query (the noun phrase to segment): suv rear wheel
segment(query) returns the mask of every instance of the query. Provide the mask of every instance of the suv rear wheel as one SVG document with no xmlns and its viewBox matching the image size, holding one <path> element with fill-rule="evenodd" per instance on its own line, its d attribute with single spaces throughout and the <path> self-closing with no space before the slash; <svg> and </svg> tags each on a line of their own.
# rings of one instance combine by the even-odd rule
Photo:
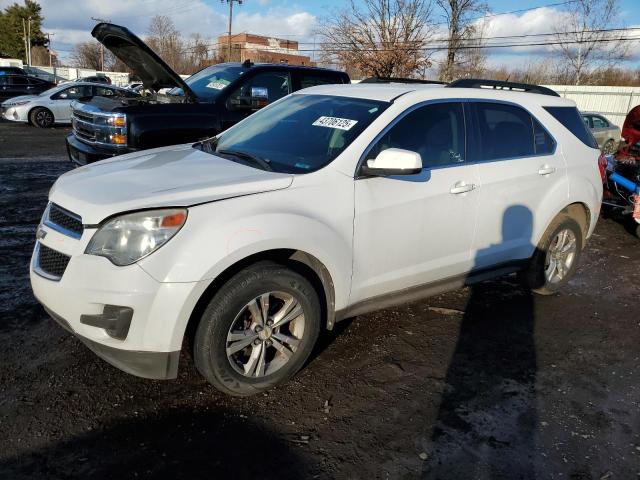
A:
<svg viewBox="0 0 640 480">
<path fill-rule="evenodd" d="M 545 232 L 527 268 L 520 273 L 520 278 L 525 286 L 542 295 L 549 295 L 555 293 L 568 283 L 575 273 L 583 247 L 583 235 L 579 224 L 572 218 L 562 213 L 552 222 Z"/>
<path fill-rule="evenodd" d="M 201 319 L 196 332 L 194 347 L 194 358 L 197 369 L 215 387 L 225 393 L 238 396 L 247 396 L 266 390 L 288 379 L 300 369 L 310 355 L 319 333 L 321 322 L 321 310 L 318 295 L 308 280 L 299 274 L 279 264 L 268 262 L 261 262 L 238 273 L 221 288 L 210 302 Z"/>
</svg>

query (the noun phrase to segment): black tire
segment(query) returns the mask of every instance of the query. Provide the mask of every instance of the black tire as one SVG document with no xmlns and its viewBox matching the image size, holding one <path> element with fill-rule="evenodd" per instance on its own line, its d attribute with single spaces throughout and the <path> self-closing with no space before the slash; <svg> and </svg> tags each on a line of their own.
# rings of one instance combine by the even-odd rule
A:
<svg viewBox="0 0 640 480">
<path fill-rule="evenodd" d="M 37 127 L 42 128 L 49 128 L 53 126 L 54 122 L 54 116 L 52 112 L 46 108 L 42 107 L 39 107 L 32 110 L 29 115 L 29 119 L 31 124 Z"/>
<path fill-rule="evenodd" d="M 196 331 L 194 342 L 194 360 L 196 367 L 209 383 L 224 393 L 235 396 L 248 396 L 264 391 L 284 382 L 296 373 L 306 362 L 316 342 L 321 326 L 321 308 L 317 293 L 309 281 L 301 275 L 281 265 L 270 262 L 261 262 L 241 271 L 224 284 L 214 296 L 203 313 Z M 235 360 L 227 356 L 228 336 L 249 303 L 267 292 L 282 292 L 295 298 L 303 309 L 303 333 L 294 352 L 285 363 L 270 375 L 266 368 L 263 376 L 246 376 L 238 370 L 240 364 L 231 365 Z M 249 345 L 239 353 L 244 355 L 244 350 L 249 349 L 253 353 L 253 345 Z M 269 301 L 270 307 L 277 308 L 277 297 L 273 305 Z"/>
<path fill-rule="evenodd" d="M 611 155 L 616 153 L 615 143 L 613 139 L 609 139 L 603 146 L 602 151 L 603 154 L 607 155 Z"/>
<path fill-rule="evenodd" d="M 543 295 L 550 295 L 556 293 L 568 283 L 576 272 L 582 252 L 584 235 L 580 226 L 574 219 L 566 215 L 562 214 L 553 220 L 545 232 L 527 266 L 523 271 L 519 273 L 519 278 L 525 287 L 530 289 L 536 293 Z M 552 282 L 548 277 L 546 271 L 549 264 L 548 259 L 549 251 L 559 234 L 566 230 L 570 231 L 574 236 L 576 248 L 570 265 L 561 279 L 556 279 Z"/>
</svg>

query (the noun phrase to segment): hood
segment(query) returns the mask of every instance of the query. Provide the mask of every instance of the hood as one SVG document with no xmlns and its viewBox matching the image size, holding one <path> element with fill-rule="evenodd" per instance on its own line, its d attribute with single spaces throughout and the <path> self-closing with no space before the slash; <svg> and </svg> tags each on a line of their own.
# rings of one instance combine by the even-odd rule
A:
<svg viewBox="0 0 640 480">
<path fill-rule="evenodd" d="M 157 91 L 163 88 L 171 88 L 178 87 L 183 89 L 187 98 L 195 100 L 196 96 L 190 88 L 175 71 L 174 71 L 146 44 L 129 30 L 124 27 L 108 23 L 99 23 L 93 29 L 91 33 L 93 37 L 116 56 L 120 60 L 133 70 L 134 74 L 139 77 L 146 88 Z"/>
<path fill-rule="evenodd" d="M 24 101 L 30 101 L 35 99 L 38 98 L 38 95 L 21 95 L 23 96 L 12 97 L 2 102 L 1 103 L 5 105 L 9 105 Z"/>
<path fill-rule="evenodd" d="M 114 214 L 146 208 L 189 206 L 241 196 L 287 188 L 293 182 L 293 175 L 265 171 L 250 167 L 197 150 L 190 145 L 179 145 L 129 154 L 85 166 L 66 173 L 57 180 L 50 192 L 49 200 L 81 216 L 84 224 L 96 224 Z"/>
</svg>

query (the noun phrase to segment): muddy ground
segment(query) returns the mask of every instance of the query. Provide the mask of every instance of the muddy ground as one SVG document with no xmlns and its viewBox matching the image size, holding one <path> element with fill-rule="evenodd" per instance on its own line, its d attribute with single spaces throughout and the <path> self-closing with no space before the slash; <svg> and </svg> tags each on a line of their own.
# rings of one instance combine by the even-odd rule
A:
<svg viewBox="0 0 640 480">
<path fill-rule="evenodd" d="M 224 397 L 203 381 L 183 354 L 178 380 L 165 382 L 138 379 L 107 365 L 49 319 L 30 294 L 28 267 L 36 227 L 52 182 L 71 167 L 64 159 L 64 128 L 46 131 L 0 122 L 0 479 L 250 478 L 533 479 L 640 479 L 640 243 L 615 220 L 601 219 L 575 279 L 562 294 L 549 297 L 532 296 L 507 278 L 344 322 L 334 332 L 324 335 L 310 363 L 292 381 L 266 394 L 246 399 Z"/>
</svg>

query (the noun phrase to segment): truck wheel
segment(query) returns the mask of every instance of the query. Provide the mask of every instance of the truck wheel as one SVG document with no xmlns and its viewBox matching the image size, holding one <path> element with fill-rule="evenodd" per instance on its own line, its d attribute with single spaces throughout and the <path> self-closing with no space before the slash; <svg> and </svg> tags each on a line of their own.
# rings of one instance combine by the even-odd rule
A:
<svg viewBox="0 0 640 480">
<path fill-rule="evenodd" d="M 29 119 L 32 124 L 40 128 L 48 128 L 52 126 L 54 122 L 54 117 L 52 112 L 45 108 L 39 107 L 32 110 L 29 115 Z"/>
<path fill-rule="evenodd" d="M 526 269 L 519 273 L 519 278 L 526 287 L 541 295 L 549 295 L 555 293 L 568 283 L 575 273 L 583 247 L 583 235 L 579 224 L 571 217 L 561 214 L 552 222 L 545 232 Z"/>
<path fill-rule="evenodd" d="M 194 344 L 194 361 L 199 372 L 215 387 L 225 393 L 236 396 L 248 396 L 268 389 L 287 380 L 301 368 L 310 355 L 318 336 L 321 323 L 321 310 L 318 295 L 309 281 L 297 273 L 281 265 L 270 262 L 260 262 L 236 274 L 213 297 L 202 316 L 196 332 Z"/>
<path fill-rule="evenodd" d="M 613 139 L 610 139 L 604 144 L 602 149 L 602 153 L 606 155 L 611 155 L 615 153 L 616 153 L 615 143 Z"/>
</svg>

